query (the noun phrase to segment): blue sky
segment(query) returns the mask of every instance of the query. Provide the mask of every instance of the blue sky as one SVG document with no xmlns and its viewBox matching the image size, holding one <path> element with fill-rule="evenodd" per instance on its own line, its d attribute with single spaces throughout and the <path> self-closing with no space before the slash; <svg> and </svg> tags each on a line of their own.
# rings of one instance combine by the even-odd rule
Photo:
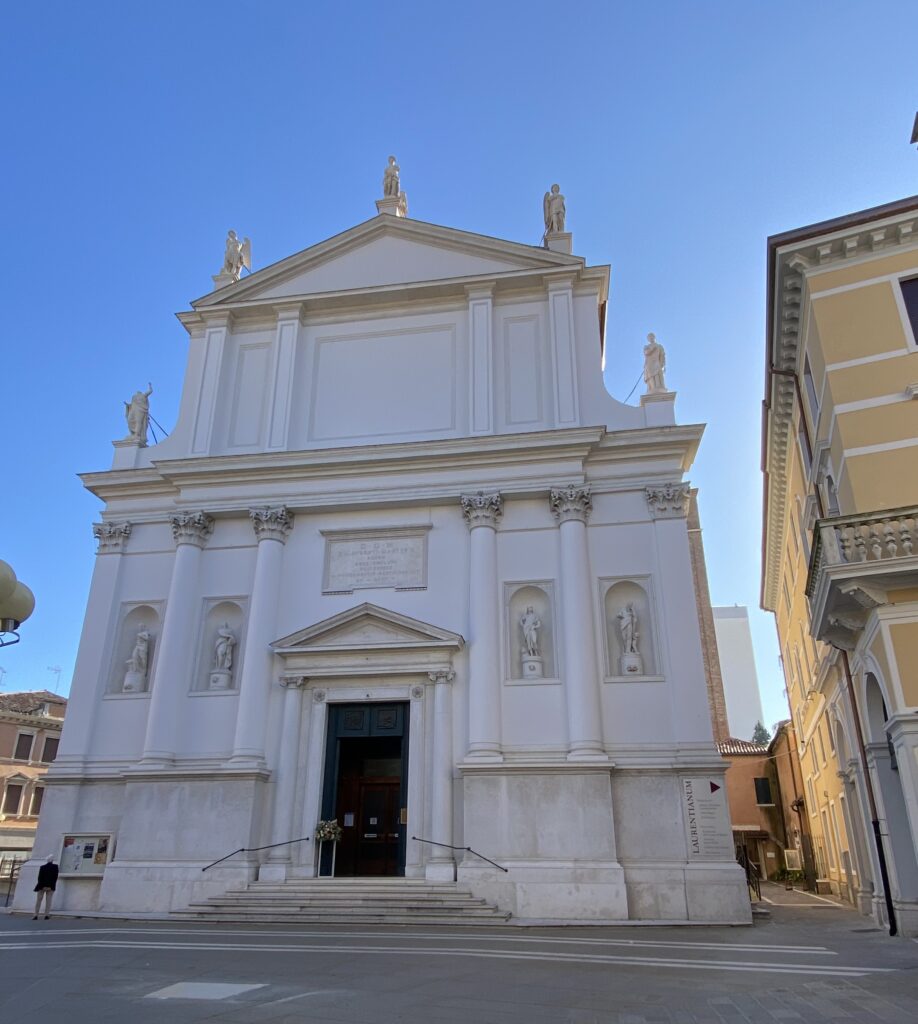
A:
<svg viewBox="0 0 918 1024">
<path fill-rule="evenodd" d="M 0 396 L 4 460 L 0 554 L 36 592 L 38 604 L 19 645 L 0 651 L 4 690 L 53 685 L 48 666 L 61 666 L 61 690 L 69 686 L 94 557 L 91 529 L 99 505 L 74 474 L 110 466 L 110 441 L 124 434 L 122 400 L 153 381 L 152 415 L 169 430 L 175 420 L 186 354 L 185 333 L 172 315 L 211 287 L 228 227 L 250 236 L 258 268 L 373 216 L 385 157 L 397 153 L 413 217 L 534 244 L 541 235 L 541 195 L 552 181 L 562 184 L 576 253 L 612 267 L 606 382 L 611 394 L 624 399 L 640 374 L 643 335 L 653 329 L 665 345 L 680 421 L 709 424 L 691 479 L 699 488 L 713 602 L 750 605 L 767 723 L 785 715 L 772 616 L 758 612 L 761 526 L 760 407 L 763 392 L 765 245 L 767 235 L 918 192 L 918 154 L 907 145 L 918 96 L 911 42 L 918 36 L 918 4 L 902 2 L 486 3 L 161 3 L 50 3 L 6 6 L 0 52 L 5 131 L 0 196 L 4 333 Z"/>
</svg>

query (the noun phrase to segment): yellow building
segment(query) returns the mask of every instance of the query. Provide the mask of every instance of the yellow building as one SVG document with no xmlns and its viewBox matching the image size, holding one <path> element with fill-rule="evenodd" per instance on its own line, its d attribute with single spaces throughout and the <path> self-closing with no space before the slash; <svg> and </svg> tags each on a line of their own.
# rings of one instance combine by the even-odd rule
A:
<svg viewBox="0 0 918 1024">
<path fill-rule="evenodd" d="M 820 886 L 853 901 L 860 909 L 906 934 L 918 934 L 918 461 L 918 199 L 912 198 L 774 236 L 768 241 L 768 328 L 763 443 L 764 497 L 762 606 L 775 613 L 788 695 L 797 732 L 805 789 L 801 821 L 812 840 L 812 858 Z"/>
</svg>

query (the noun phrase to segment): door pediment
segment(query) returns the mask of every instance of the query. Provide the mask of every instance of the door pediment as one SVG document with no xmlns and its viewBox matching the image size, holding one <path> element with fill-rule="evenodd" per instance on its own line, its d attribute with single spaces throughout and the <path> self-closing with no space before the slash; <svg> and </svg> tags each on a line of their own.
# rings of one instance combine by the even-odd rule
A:
<svg viewBox="0 0 918 1024">
<path fill-rule="evenodd" d="M 411 674 L 450 670 L 453 654 L 462 648 L 465 640 L 459 634 L 369 603 L 364 603 L 275 641 L 270 647 L 283 660 L 285 673 L 299 672 L 312 678 L 324 676 Z"/>
</svg>

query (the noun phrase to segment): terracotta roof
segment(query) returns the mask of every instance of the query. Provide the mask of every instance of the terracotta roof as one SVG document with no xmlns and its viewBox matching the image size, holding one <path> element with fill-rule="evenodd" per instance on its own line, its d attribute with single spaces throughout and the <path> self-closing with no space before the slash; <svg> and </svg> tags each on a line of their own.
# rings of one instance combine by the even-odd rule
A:
<svg viewBox="0 0 918 1024">
<path fill-rule="evenodd" d="M 717 744 L 718 749 L 721 754 L 726 756 L 731 755 L 757 755 L 764 756 L 768 754 L 769 749 L 768 745 L 755 743 L 731 737 L 726 740 Z"/>
<path fill-rule="evenodd" d="M 38 714 L 44 704 L 51 703 L 66 707 L 67 699 L 61 696 L 46 690 L 6 693 L 0 693 L 0 711 L 13 712 L 23 714 Z"/>
</svg>

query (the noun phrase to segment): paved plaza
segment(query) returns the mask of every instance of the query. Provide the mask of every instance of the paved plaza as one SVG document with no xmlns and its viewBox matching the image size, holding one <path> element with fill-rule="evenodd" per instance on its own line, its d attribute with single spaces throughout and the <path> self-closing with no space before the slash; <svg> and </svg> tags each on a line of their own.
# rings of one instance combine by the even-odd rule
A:
<svg viewBox="0 0 918 1024">
<path fill-rule="evenodd" d="M 751 1024 L 778 1022 L 893 1024 L 918 1021 L 918 942 L 890 937 L 836 902 L 766 886 L 762 897 L 772 916 L 746 928 L 690 927 L 527 928 L 265 927 L 57 918 L 47 922 L 18 917 L 0 918 L 0 1020 L 5 1024 L 94 1024 L 215 1021 L 237 1024 L 321 1022 L 387 1024 Z"/>
</svg>

